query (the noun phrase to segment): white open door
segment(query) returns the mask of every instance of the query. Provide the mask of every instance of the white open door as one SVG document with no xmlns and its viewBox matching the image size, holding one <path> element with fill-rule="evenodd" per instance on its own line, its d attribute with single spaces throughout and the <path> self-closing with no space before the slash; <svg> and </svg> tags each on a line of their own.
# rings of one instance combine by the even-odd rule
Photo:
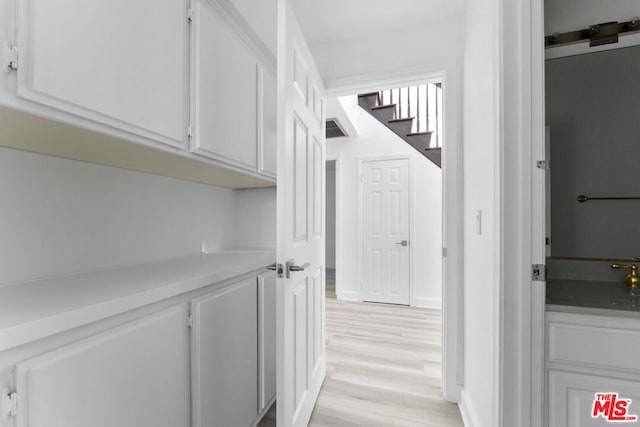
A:
<svg viewBox="0 0 640 427">
<path fill-rule="evenodd" d="M 324 176 L 325 146 L 323 108 L 323 87 L 312 58 L 294 15 L 290 0 L 278 0 L 278 98 L 277 233 L 277 262 L 283 265 L 283 277 L 278 279 L 277 394 L 277 423 L 278 427 L 307 426 L 325 374 L 324 318 Z"/>
</svg>

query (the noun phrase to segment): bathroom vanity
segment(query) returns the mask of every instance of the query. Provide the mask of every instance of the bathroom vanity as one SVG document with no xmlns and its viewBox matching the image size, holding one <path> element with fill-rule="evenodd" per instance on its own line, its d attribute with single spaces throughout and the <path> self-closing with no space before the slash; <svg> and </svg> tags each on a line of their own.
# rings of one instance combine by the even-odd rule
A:
<svg viewBox="0 0 640 427">
<path fill-rule="evenodd" d="M 618 392 L 621 398 L 633 400 L 629 407 L 629 415 L 640 415 L 640 296 L 640 288 L 630 288 L 621 281 L 615 282 L 560 279 L 549 279 L 547 283 L 545 325 L 546 331 L 546 367 L 548 387 L 547 412 L 550 427 L 571 426 L 599 426 L 608 424 L 603 418 L 592 418 L 595 394 Z"/>
</svg>

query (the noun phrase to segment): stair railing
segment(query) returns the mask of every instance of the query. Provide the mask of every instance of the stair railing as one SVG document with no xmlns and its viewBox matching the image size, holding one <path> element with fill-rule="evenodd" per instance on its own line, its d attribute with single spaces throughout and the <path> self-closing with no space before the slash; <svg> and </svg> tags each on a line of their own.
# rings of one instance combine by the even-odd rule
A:
<svg viewBox="0 0 640 427">
<path fill-rule="evenodd" d="M 379 98 L 380 105 L 384 105 L 395 104 L 395 119 L 401 119 L 414 118 L 411 133 L 433 132 L 431 140 L 431 148 L 436 148 L 441 147 L 442 111 L 442 87 L 441 83 L 432 83 L 399 88 L 383 90 L 379 92 Z"/>
</svg>

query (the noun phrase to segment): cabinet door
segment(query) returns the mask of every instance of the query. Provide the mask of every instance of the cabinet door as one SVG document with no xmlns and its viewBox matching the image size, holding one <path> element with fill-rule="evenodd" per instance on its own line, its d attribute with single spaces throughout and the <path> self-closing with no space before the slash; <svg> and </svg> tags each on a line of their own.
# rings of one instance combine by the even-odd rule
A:
<svg viewBox="0 0 640 427">
<path fill-rule="evenodd" d="M 587 375 L 553 370 L 549 370 L 549 395 L 548 410 L 550 427 L 591 427 L 612 425 L 601 416 L 592 417 L 595 395 L 597 393 L 618 393 L 618 399 L 631 399 L 632 403 L 628 407 L 628 415 L 636 415 L 640 418 L 640 383 L 631 381 L 594 375 Z"/>
<path fill-rule="evenodd" d="M 257 81 L 258 69 L 256 57 L 229 18 L 223 18 L 223 11 L 213 2 L 205 0 L 195 0 L 194 7 L 192 66 L 193 72 L 193 123 L 194 128 L 192 152 L 211 158 L 254 172 L 257 165 Z"/>
<path fill-rule="evenodd" d="M 259 66 L 259 93 L 260 97 L 259 102 L 259 120 L 258 151 L 259 157 L 258 162 L 258 172 L 263 175 L 276 179 L 276 173 L 277 114 L 277 100 L 276 79 L 275 74 L 261 66 Z"/>
<path fill-rule="evenodd" d="M 189 422 L 189 350 L 186 305 L 181 305 L 140 319 L 18 364 L 16 371 L 20 410 L 17 419 L 17 427 L 165 427 L 186 426 Z"/>
<path fill-rule="evenodd" d="M 216 291 L 193 300 L 191 306 L 193 319 L 192 334 L 192 390 L 194 414 L 193 418 L 195 427 L 227 426 L 248 427 L 254 423 L 258 415 L 257 352 L 257 295 L 256 280 L 254 276 L 220 291 Z"/>
<path fill-rule="evenodd" d="M 185 0 L 83 0 L 19 0 L 19 39 L 18 96 L 64 111 L 175 146 L 184 147 L 186 137 L 187 103 L 188 28 Z"/>
<path fill-rule="evenodd" d="M 261 413 L 268 408 L 271 403 L 275 400 L 277 380 L 276 373 L 276 369 L 277 361 L 276 357 L 277 321 L 277 313 L 276 309 L 277 301 L 277 291 L 276 289 L 277 277 L 274 271 L 258 275 L 258 315 L 259 337 L 259 385 L 260 389 L 259 396 L 259 412 Z"/>
</svg>

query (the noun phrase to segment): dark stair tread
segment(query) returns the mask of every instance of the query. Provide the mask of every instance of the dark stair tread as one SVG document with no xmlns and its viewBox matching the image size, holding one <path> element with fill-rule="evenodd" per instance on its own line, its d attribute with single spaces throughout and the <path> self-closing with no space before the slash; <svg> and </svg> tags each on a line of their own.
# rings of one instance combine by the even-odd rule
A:
<svg viewBox="0 0 640 427">
<path fill-rule="evenodd" d="M 375 106 L 371 107 L 371 110 L 375 110 L 389 108 L 396 108 L 396 104 L 386 104 L 388 105 Z"/>
<path fill-rule="evenodd" d="M 437 166 L 441 168 L 441 147 L 426 147 L 430 144 L 433 131 L 408 133 L 413 125 L 414 118 L 395 118 L 397 104 L 375 105 L 380 101 L 379 92 L 373 92 L 358 95 L 358 104 L 367 111 L 374 117 L 411 146 L 426 157 Z"/>
</svg>

